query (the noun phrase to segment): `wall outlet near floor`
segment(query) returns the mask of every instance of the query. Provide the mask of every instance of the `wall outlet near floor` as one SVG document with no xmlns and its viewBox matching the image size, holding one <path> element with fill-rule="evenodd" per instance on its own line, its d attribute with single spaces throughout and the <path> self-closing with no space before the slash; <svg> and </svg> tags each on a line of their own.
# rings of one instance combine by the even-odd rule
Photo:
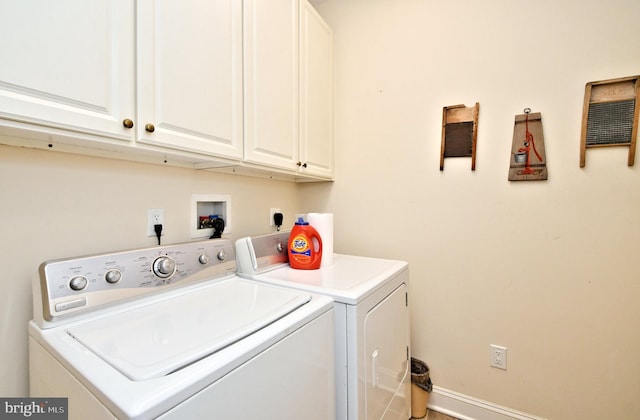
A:
<svg viewBox="0 0 640 420">
<path fill-rule="evenodd" d="M 490 344 L 490 366 L 506 370 L 507 368 L 507 349 L 506 347 Z"/>
<path fill-rule="evenodd" d="M 164 224 L 164 214 L 163 209 L 159 209 L 148 209 L 147 235 L 149 237 L 155 237 L 156 235 L 154 225 L 159 224 Z"/>
</svg>

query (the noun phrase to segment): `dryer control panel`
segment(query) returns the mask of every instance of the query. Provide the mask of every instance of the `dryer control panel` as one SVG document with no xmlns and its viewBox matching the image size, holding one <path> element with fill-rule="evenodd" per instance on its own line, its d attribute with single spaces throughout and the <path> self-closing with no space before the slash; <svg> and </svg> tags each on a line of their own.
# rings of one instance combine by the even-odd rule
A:
<svg viewBox="0 0 640 420">
<path fill-rule="evenodd" d="M 236 241 L 235 247 L 239 273 L 247 275 L 254 275 L 273 270 L 280 267 L 288 265 L 288 251 L 287 247 L 290 231 L 285 231 L 258 236 L 242 238 Z"/>
<path fill-rule="evenodd" d="M 203 279 L 212 280 L 235 274 L 236 266 L 234 248 L 228 239 L 219 239 L 124 251 L 44 262 L 39 269 L 39 275 L 34 284 L 34 312 L 46 321 L 53 321 L 59 316 L 90 310 L 168 288 L 186 286 Z"/>
</svg>

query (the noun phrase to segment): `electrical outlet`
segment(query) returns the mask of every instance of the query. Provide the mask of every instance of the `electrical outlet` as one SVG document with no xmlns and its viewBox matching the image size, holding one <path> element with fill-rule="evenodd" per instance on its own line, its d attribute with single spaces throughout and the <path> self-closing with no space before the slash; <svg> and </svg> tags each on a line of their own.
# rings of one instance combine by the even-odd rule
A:
<svg viewBox="0 0 640 420">
<path fill-rule="evenodd" d="M 490 347 L 490 366 L 506 370 L 507 368 L 507 348 L 502 346 L 495 345 L 491 344 Z"/>
<path fill-rule="evenodd" d="M 147 236 L 150 237 L 155 237 L 156 235 L 153 225 L 160 224 L 164 225 L 164 218 L 163 209 L 148 209 Z M 165 227 L 163 226 L 163 232 Z"/>
<path fill-rule="evenodd" d="M 274 214 L 277 213 L 281 213 L 281 212 L 280 208 L 270 208 L 269 225 L 270 226 L 275 226 L 274 219 Z"/>
</svg>

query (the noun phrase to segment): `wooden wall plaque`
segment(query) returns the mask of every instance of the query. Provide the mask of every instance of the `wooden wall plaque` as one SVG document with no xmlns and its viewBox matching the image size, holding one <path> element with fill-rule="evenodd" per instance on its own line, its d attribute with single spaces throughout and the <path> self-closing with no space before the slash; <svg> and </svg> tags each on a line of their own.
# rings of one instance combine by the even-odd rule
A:
<svg viewBox="0 0 640 420">
<path fill-rule="evenodd" d="M 548 174 L 546 163 L 546 154 L 543 134 L 541 113 L 530 113 L 530 108 L 525 108 L 525 114 L 517 115 L 515 119 L 510 164 L 509 175 L 508 179 L 511 181 L 524 181 L 547 180 Z"/>
<path fill-rule="evenodd" d="M 586 149 L 595 147 L 624 146 L 629 147 L 627 166 L 634 166 L 635 153 L 638 130 L 640 83 L 640 76 L 627 77 L 587 83 L 585 87 L 581 136 L 580 167 L 584 167 L 586 162 Z"/>
<path fill-rule="evenodd" d="M 448 106 L 443 108 L 442 136 L 441 143 L 440 170 L 444 170 L 444 159 L 447 157 L 471 157 L 471 169 L 475 170 L 477 135 L 477 130 L 479 110 L 479 102 L 472 107 L 467 107 L 463 105 Z"/>
</svg>

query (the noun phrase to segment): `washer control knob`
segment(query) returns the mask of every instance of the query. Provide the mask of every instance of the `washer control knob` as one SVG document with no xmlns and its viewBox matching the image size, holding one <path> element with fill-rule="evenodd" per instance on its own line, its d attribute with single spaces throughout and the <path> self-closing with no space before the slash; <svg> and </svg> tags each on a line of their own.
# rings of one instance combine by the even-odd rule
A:
<svg viewBox="0 0 640 420">
<path fill-rule="evenodd" d="M 70 288 L 75 291 L 79 291 L 84 289 L 87 285 L 88 282 L 86 277 L 79 275 L 71 278 L 69 284 Z"/>
<path fill-rule="evenodd" d="M 169 278 L 175 273 L 176 269 L 176 265 L 174 260 L 169 257 L 165 256 L 161 256 L 156 259 L 153 264 L 153 271 L 155 275 L 161 278 Z"/>
<path fill-rule="evenodd" d="M 204 254 L 203 254 L 199 256 L 198 261 L 201 263 L 199 264 L 205 265 L 209 263 L 210 259 L 208 255 Z"/>
<path fill-rule="evenodd" d="M 116 269 L 112 269 L 106 272 L 104 277 L 107 282 L 111 284 L 113 284 L 117 283 L 121 280 L 122 276 L 121 272 Z"/>
<path fill-rule="evenodd" d="M 226 255 L 224 251 L 219 251 L 217 254 L 217 259 L 220 261 L 224 261 L 226 259 Z"/>
<path fill-rule="evenodd" d="M 282 243 L 278 243 L 276 246 L 276 250 L 280 253 L 284 252 L 285 248 L 284 244 Z"/>
</svg>

